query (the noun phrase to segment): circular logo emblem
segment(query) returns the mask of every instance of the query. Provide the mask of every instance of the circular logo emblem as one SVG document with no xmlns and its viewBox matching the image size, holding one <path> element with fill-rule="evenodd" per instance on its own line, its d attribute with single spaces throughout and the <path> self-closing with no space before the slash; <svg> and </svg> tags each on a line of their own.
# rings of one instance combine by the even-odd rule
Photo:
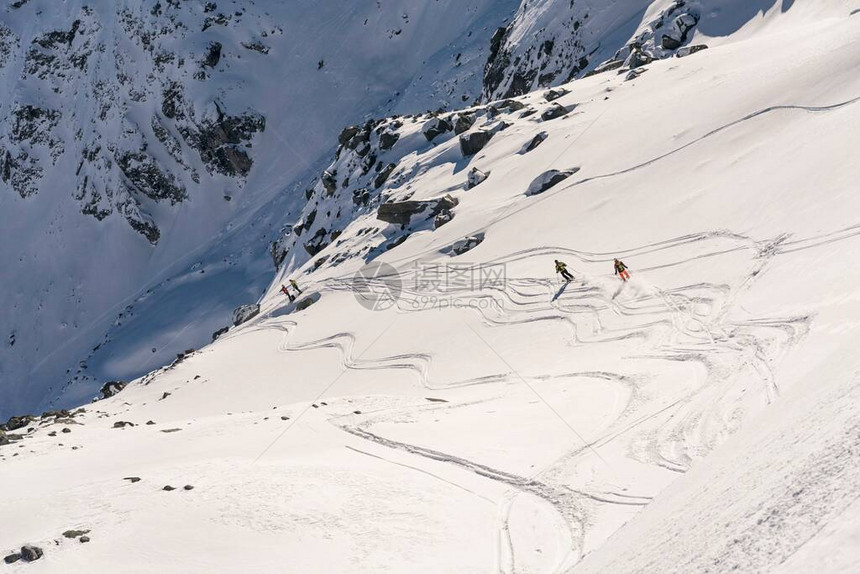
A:
<svg viewBox="0 0 860 574">
<path fill-rule="evenodd" d="M 402 292 L 402 284 L 399 274 L 395 268 L 385 263 L 372 263 L 360 269 L 353 277 L 352 288 L 354 295 L 359 304 L 370 310 L 386 310 L 395 306 Z"/>
</svg>

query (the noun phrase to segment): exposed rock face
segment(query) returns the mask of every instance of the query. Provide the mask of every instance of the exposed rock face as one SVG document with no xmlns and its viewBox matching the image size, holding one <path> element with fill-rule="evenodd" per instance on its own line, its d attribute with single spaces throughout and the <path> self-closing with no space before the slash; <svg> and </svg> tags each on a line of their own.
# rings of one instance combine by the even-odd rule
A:
<svg viewBox="0 0 860 574">
<path fill-rule="evenodd" d="M 460 136 L 459 140 L 461 151 L 464 157 L 468 157 L 476 154 L 483 149 L 493 136 L 493 133 L 485 130 L 478 130 Z"/>
<path fill-rule="evenodd" d="M 243 305 L 235 309 L 232 316 L 232 321 L 234 326 L 238 326 L 259 315 L 260 311 L 260 304 L 250 304 L 248 305 Z"/>
<path fill-rule="evenodd" d="M 380 204 L 377 214 L 377 218 L 388 223 L 403 225 L 409 225 L 413 217 L 420 214 L 424 214 L 428 218 L 434 217 L 443 211 L 451 209 L 459 203 L 456 199 L 450 196 L 445 196 L 439 199 L 424 201 L 413 201 L 391 202 Z"/>
<path fill-rule="evenodd" d="M 527 196 L 539 195 L 579 171 L 579 167 L 564 171 L 554 170 L 550 170 L 537 177 L 530 185 L 526 193 Z"/>
<path fill-rule="evenodd" d="M 30 415 L 23 415 L 21 416 L 14 416 L 9 419 L 5 425 L 0 425 L 4 428 L 1 430 L 12 431 L 17 430 L 23 428 L 32 423 L 36 419 Z"/>
<path fill-rule="evenodd" d="M 487 101 L 518 96 L 542 87 L 557 86 L 577 78 L 626 66 L 633 68 L 644 65 L 652 60 L 669 57 L 688 42 L 699 19 L 699 3 L 677 0 L 651 20 L 643 23 L 632 38 L 618 35 L 618 23 L 628 17 L 634 21 L 653 3 L 649 0 L 631 0 L 610 10 L 593 3 L 567 0 L 543 0 L 539 2 L 523 2 L 509 26 L 498 29 L 492 39 L 484 74 L 482 100 Z M 555 93 L 547 92 L 548 100 L 556 99 Z"/>
<path fill-rule="evenodd" d="M 211 174 L 225 175 L 239 182 L 250 173 L 253 163 L 249 147 L 255 135 L 265 129 L 265 118 L 253 111 L 229 112 L 214 96 L 202 101 L 200 84 L 222 67 L 226 49 L 220 42 L 210 41 L 196 59 L 177 51 L 177 41 L 188 35 L 200 13 L 188 4 L 171 1 L 147 8 L 126 3 L 100 3 L 73 8 L 66 26 L 41 31 L 24 41 L 7 24 L 0 24 L 0 68 L 20 70 L 18 81 L 9 83 L 12 108 L 0 124 L 0 192 L 6 187 L 26 199 L 40 192 L 57 169 L 67 169 L 70 162 L 77 166 L 73 175 L 64 180 L 82 213 L 101 221 L 112 216 L 124 218 L 130 228 L 154 244 L 161 239 L 160 213 L 153 203 L 177 204 L 188 200 L 201 184 L 200 164 Z M 147 101 L 157 103 L 155 112 L 142 117 L 140 112 Z M 47 100 L 39 95 L 44 87 L 61 97 Z M 50 20 L 29 16 L 35 27 Z M 23 8 L 11 22 L 28 19 Z"/>
</svg>

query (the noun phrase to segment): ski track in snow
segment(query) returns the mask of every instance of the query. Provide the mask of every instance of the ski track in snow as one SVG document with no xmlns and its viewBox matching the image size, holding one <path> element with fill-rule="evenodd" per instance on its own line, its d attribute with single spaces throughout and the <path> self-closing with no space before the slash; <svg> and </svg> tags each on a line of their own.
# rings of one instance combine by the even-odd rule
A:
<svg viewBox="0 0 860 574">
<path fill-rule="evenodd" d="M 601 379 L 630 389 L 628 401 L 605 431 L 529 477 L 508 473 L 472 460 L 379 436 L 366 429 L 369 419 L 357 427 L 330 421 L 352 436 L 419 457 L 459 467 L 512 488 L 500 506 L 500 571 L 516 571 L 516 554 L 510 535 L 509 515 L 514 499 L 521 494 L 532 494 L 552 505 L 565 521 L 576 547 L 552 571 L 561 571 L 581 559 L 588 523 L 585 503 L 645 506 L 650 497 L 610 491 L 590 492 L 571 488 L 563 482 L 580 458 L 615 441 L 626 440 L 633 459 L 677 473 L 685 473 L 691 463 L 717 447 L 753 412 L 735 396 L 741 375 L 752 374 L 760 383 L 757 409 L 771 403 L 780 395 L 771 366 L 805 335 L 812 317 L 760 318 L 733 321 L 726 319 L 737 296 L 752 285 L 775 257 L 860 235 L 860 225 L 806 239 L 788 241 L 786 234 L 765 242 L 725 230 L 692 234 L 612 254 L 629 258 L 715 240 L 736 242 L 727 249 L 723 242 L 714 250 L 636 271 L 637 275 L 721 255 L 749 251 L 752 265 L 747 275 L 725 283 L 703 283 L 663 290 L 636 277 L 612 295 L 602 278 L 588 278 L 563 290 L 548 302 L 558 284 L 548 279 L 511 278 L 504 287 L 481 292 L 460 289 L 445 295 L 502 301 L 503 314 L 472 306 L 466 308 L 478 314 L 484 327 L 496 329 L 546 321 L 566 324 L 572 333 L 569 345 L 597 345 L 637 338 L 650 345 L 652 351 L 628 359 L 694 363 L 703 366 L 704 375 L 691 391 L 667 405 L 642 405 L 637 392 L 647 374 L 634 377 L 612 372 L 578 372 L 539 374 L 523 378 L 535 382 L 575 378 Z M 517 373 L 505 372 L 453 381 L 433 382 L 431 354 L 407 353 L 367 360 L 355 355 L 356 335 L 345 331 L 310 342 L 295 343 L 290 340 L 299 323 L 272 316 L 274 307 L 241 329 L 276 329 L 284 334 L 279 350 L 285 354 L 330 348 L 339 352 L 342 370 L 405 370 L 413 373 L 424 388 L 436 391 L 516 381 Z M 512 253 L 491 263 L 509 263 L 534 256 L 563 254 L 585 264 L 611 260 L 610 255 L 549 246 Z M 422 312 L 411 305 L 422 293 L 404 289 L 396 309 L 403 314 Z M 349 280 L 335 279 L 314 287 L 322 294 L 353 290 Z M 608 327 L 616 318 L 624 318 L 624 326 Z M 628 288 L 636 290 L 630 297 L 617 297 Z M 433 408 L 452 409 L 463 405 L 455 403 Z"/>
</svg>

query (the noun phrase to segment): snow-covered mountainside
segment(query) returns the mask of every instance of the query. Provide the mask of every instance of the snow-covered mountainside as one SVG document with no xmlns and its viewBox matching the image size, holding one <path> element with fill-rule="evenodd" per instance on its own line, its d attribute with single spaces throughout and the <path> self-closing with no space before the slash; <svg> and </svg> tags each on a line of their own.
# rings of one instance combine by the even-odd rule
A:
<svg viewBox="0 0 860 574">
<path fill-rule="evenodd" d="M 84 370 L 134 373 L 156 358 L 170 363 L 126 384 L 104 386 L 104 400 L 83 406 L 87 392 L 102 378 L 70 386 L 59 399 L 83 407 L 12 419 L 0 430 L 0 545 L 11 572 L 854 572 L 860 559 L 860 277 L 853 255 L 860 241 L 860 4 L 842 0 L 528 1 L 503 9 L 491 1 L 468 14 L 461 3 L 425 3 L 427 28 L 407 58 L 409 65 L 348 48 L 352 64 L 325 76 L 335 58 L 315 53 L 332 43 L 320 38 L 314 11 L 294 14 L 289 35 L 274 3 L 261 10 L 286 32 L 279 39 L 300 36 L 320 47 L 307 56 L 327 84 L 301 87 L 303 97 L 269 100 L 260 84 L 290 59 L 282 52 L 273 69 L 241 69 L 226 75 L 254 86 L 244 108 L 223 98 L 227 116 L 258 113 L 266 125 L 252 135 L 247 176 L 210 172 L 200 154 L 176 127 L 177 140 L 202 187 L 184 182 L 188 197 L 164 216 L 179 238 L 164 232 L 154 247 L 116 214 L 86 225 L 111 225 L 111 237 L 132 237 L 152 258 L 136 276 L 153 281 L 118 322 L 104 300 L 104 323 L 90 328 L 105 346 L 94 351 Z M 44 215 L 61 191 L 51 186 L 1 200 L 19 215 L 6 229 L 46 234 L 70 258 L 76 252 L 60 236 L 70 212 L 57 211 L 49 233 L 20 214 Z M 119 240 L 44 276 L 144 260 Z M 170 342 L 229 324 L 226 291 L 240 291 L 235 321 L 214 342 L 165 361 Z M 49 298 L 25 290 L 17 250 L 3 278 L 23 290 L 14 296 L 13 320 Z M 216 203 L 226 211 L 177 213 L 206 201 L 204 181 L 228 184 L 235 201 Z M 23 336 L 3 352 L 4 379 L 8 364 L 32 366 L 41 351 Z M 356 13 L 328 12 L 330 32 L 349 33 Z M 472 42 L 464 65 L 450 69 L 451 43 Z M 625 283 L 614 272 L 620 258 L 633 276 Z M 565 283 L 556 273 L 561 260 L 575 279 Z M 366 85 L 385 93 L 354 98 Z M 111 286 L 115 302 L 132 287 Z M 346 81 L 379 69 L 380 78 Z M 300 169 L 283 158 L 310 158 Z M 448 78 L 444 88 L 424 66 Z"/>
<path fill-rule="evenodd" d="M 268 244 L 299 203 L 295 183 L 314 172 L 343 125 L 400 110 L 419 111 L 457 105 L 478 99 L 493 30 L 513 15 L 517 1 L 445 0 L 418 4 L 405 0 L 370 2 L 329 1 L 183 2 L 169 0 L 30 1 L 5 3 L 0 10 L 0 296 L 7 303 L 0 317 L 0 416 L 45 407 L 63 391 L 68 405 L 92 396 L 104 380 L 137 376 L 166 363 L 179 351 L 204 344 L 237 304 L 258 298 L 269 279 Z"/>
</svg>

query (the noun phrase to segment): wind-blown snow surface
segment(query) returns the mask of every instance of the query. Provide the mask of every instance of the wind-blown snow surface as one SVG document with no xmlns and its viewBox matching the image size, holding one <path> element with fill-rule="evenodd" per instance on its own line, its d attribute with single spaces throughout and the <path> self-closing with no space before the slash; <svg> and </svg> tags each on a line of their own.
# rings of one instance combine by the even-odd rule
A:
<svg viewBox="0 0 860 574">
<path fill-rule="evenodd" d="M 508 122 L 477 155 L 465 160 L 452 133 L 419 145 L 421 124 L 405 123 L 397 144 L 417 146 L 403 157 L 383 192 L 392 199 L 428 200 L 448 192 L 458 200 L 453 220 L 434 230 L 420 227 L 384 254 L 374 248 L 403 232 L 362 211 L 337 239 L 345 245 L 367 244 L 371 254 L 281 272 L 262 300 L 262 314 L 174 366 L 146 377 L 66 424 L 71 433 L 48 436 L 63 425 L 41 426 L 20 442 L 0 447 L 2 482 L 14 495 L 0 499 L 0 549 L 32 542 L 46 548 L 44 559 L 9 571 L 249 571 L 608 572 L 854 572 L 858 565 L 856 503 L 860 490 L 857 335 L 860 323 L 855 252 L 860 241 L 857 150 L 860 119 L 860 20 L 844 2 L 764 4 L 735 35 L 711 39 L 700 26 L 697 39 L 713 46 L 690 57 L 653 62 L 634 80 L 611 72 L 573 82 L 557 103 L 573 109 L 563 117 L 542 122 L 539 113 L 550 106 L 539 92 L 518 99 L 539 112 L 506 111 L 472 130 Z M 396 307 L 373 311 L 357 303 L 350 279 L 369 259 L 396 267 L 404 286 Z M 505 265 L 506 283 L 487 287 L 450 284 L 446 293 L 424 291 L 428 264 Z M 299 312 L 277 290 L 290 275 L 318 302 Z M 524 192 L 546 170 L 581 170 L 537 196 Z M 563 286 L 553 275 L 553 258 L 566 261 L 577 281 Z M 623 285 L 610 272 L 616 255 L 631 267 L 633 281 Z M 484 239 L 464 255 L 452 256 L 449 247 L 466 236 Z M 473 166 L 491 175 L 471 190 L 462 189 Z M 61 538 L 71 528 L 92 530 L 88 545 Z M 535 150 L 521 153 L 539 131 L 549 136 Z M 336 242 L 317 255 L 337 255 Z M 111 429 L 120 420 L 135 426 Z"/>
</svg>

